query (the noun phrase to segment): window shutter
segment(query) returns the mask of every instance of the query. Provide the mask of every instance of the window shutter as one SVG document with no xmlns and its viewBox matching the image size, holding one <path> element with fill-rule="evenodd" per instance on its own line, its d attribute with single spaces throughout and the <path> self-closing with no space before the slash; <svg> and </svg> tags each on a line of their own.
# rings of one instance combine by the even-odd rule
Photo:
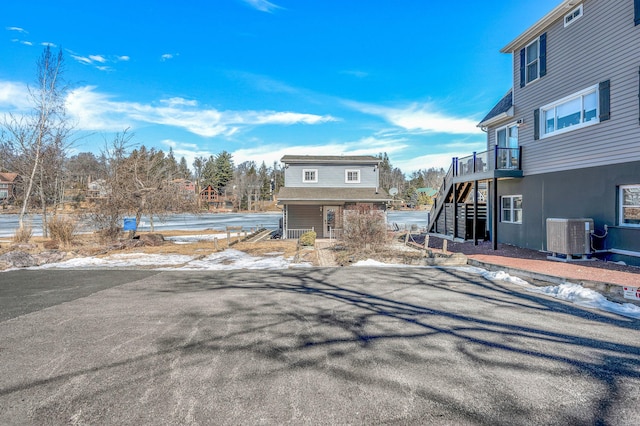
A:
<svg viewBox="0 0 640 426">
<path fill-rule="evenodd" d="M 534 140 L 539 140 L 540 134 L 540 111 L 541 110 L 538 109 L 534 110 Z"/>
<path fill-rule="evenodd" d="M 599 117 L 600 121 L 605 121 L 610 119 L 610 80 L 599 82 L 599 105 L 600 113 Z"/>
<path fill-rule="evenodd" d="M 540 70 L 539 71 L 539 76 L 542 77 L 546 75 L 547 69 L 546 63 L 547 39 L 547 34 L 545 33 L 540 36 L 539 45 L 539 62 L 540 60 L 539 66 Z"/>
<path fill-rule="evenodd" d="M 634 11 L 635 21 L 635 25 L 640 25 L 640 0 L 634 0 Z"/>
<path fill-rule="evenodd" d="M 520 50 L 520 87 L 524 87 L 526 83 L 526 67 L 525 50 L 524 48 Z"/>
</svg>

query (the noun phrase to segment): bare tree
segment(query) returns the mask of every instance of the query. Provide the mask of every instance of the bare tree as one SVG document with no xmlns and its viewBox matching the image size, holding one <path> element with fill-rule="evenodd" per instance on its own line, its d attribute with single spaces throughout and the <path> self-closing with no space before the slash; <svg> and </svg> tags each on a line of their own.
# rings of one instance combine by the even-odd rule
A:
<svg viewBox="0 0 640 426">
<path fill-rule="evenodd" d="M 56 162 L 47 161 L 48 165 L 61 165 L 58 160 L 64 157 L 65 151 L 68 147 L 67 142 L 70 130 L 65 113 L 65 96 L 66 90 L 62 78 L 64 59 L 61 50 L 55 55 L 47 45 L 37 63 L 37 73 L 36 86 L 29 89 L 30 98 L 33 104 L 32 114 L 20 115 L 11 114 L 5 118 L 3 126 L 7 131 L 10 142 L 5 141 L 3 145 L 11 147 L 20 159 L 15 165 L 25 180 L 25 187 L 19 219 L 19 228 L 24 229 L 24 217 L 31 200 L 33 193 L 37 188 L 43 215 L 43 235 L 47 236 L 46 207 L 48 203 L 46 184 L 46 180 L 59 171 L 47 172 L 43 166 L 45 155 L 55 156 Z"/>
</svg>

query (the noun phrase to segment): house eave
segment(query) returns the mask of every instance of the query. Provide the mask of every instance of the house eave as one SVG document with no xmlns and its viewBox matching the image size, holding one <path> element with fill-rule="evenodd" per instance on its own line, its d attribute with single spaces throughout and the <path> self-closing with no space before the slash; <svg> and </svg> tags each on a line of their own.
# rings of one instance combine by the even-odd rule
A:
<svg viewBox="0 0 640 426">
<path fill-rule="evenodd" d="M 564 0 L 564 1 L 524 32 L 500 50 L 501 53 L 511 53 L 523 46 L 540 34 L 558 19 L 562 17 L 566 14 L 573 8 L 580 4 L 583 0 Z"/>
<path fill-rule="evenodd" d="M 491 126 L 502 121 L 506 119 L 511 118 L 514 116 L 514 108 L 512 105 L 508 110 L 493 117 L 478 124 L 477 127 L 484 128 Z"/>
</svg>

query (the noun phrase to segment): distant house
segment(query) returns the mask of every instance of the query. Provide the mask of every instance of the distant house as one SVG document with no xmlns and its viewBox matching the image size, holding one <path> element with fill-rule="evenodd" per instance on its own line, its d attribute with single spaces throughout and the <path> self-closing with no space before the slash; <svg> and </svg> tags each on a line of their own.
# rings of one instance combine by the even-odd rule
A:
<svg viewBox="0 0 640 426">
<path fill-rule="evenodd" d="M 281 160 L 284 165 L 284 186 L 280 188 L 277 198 L 278 202 L 283 208 L 283 238 L 297 238 L 305 231 L 314 230 L 319 238 L 329 238 L 340 236 L 343 226 L 344 211 L 350 207 L 363 204 L 379 210 L 386 210 L 386 204 L 392 200 L 387 193 L 379 187 L 379 158 L 371 156 L 308 156 L 286 155 Z"/>
<path fill-rule="evenodd" d="M 174 179 L 172 182 L 179 190 L 184 192 L 191 193 L 195 194 L 196 190 L 196 186 L 195 182 L 185 179 L 179 178 L 181 179 Z"/>
<path fill-rule="evenodd" d="M 107 196 L 108 192 L 106 180 L 102 179 L 95 179 L 97 180 L 90 181 L 87 185 L 87 199 L 94 199 L 103 198 Z"/>
<path fill-rule="evenodd" d="M 583 251 L 597 250 L 598 256 L 640 265 L 640 135 L 639 116 L 640 0 L 603 1 L 599 0 L 565 0 L 503 48 L 500 52 L 512 55 L 512 87 L 478 125 L 487 133 L 487 150 L 454 159 L 432 210 L 429 231 L 455 238 L 489 236 L 495 248 L 498 242 L 549 252 L 552 240 L 555 220 L 584 219 L 581 230 L 572 238 Z M 477 191 L 483 181 L 488 188 L 486 200 L 468 195 Z"/>
<path fill-rule="evenodd" d="M 221 195 L 218 190 L 211 185 L 209 185 L 199 192 L 200 203 L 205 204 L 210 208 L 217 209 L 230 207 L 229 204 L 232 204 L 225 195 Z"/>
<path fill-rule="evenodd" d="M 17 191 L 17 186 L 19 182 L 19 175 L 16 173 L 0 172 L 0 203 L 10 203 L 14 201 L 16 197 Z"/>
</svg>

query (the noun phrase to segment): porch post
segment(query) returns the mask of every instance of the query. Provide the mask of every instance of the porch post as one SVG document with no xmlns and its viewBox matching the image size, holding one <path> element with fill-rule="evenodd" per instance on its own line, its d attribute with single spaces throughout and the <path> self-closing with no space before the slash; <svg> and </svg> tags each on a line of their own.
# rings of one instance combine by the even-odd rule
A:
<svg viewBox="0 0 640 426">
<path fill-rule="evenodd" d="M 474 211 L 473 226 L 473 235 L 474 245 L 478 245 L 477 232 L 478 209 L 478 180 L 474 180 L 474 200 L 473 207 Z M 474 162 L 474 170 L 475 168 L 475 160 Z"/>
<path fill-rule="evenodd" d="M 457 234 L 458 222 L 458 216 L 457 195 L 458 197 L 457 190 L 457 184 L 453 182 L 453 226 L 452 235 L 453 239 L 455 239 Z"/>
<path fill-rule="evenodd" d="M 492 247 L 493 250 L 497 250 L 497 241 L 498 215 L 499 211 L 498 204 L 498 196 L 497 185 L 498 179 L 494 177 L 492 183 L 493 196 L 492 199 L 492 229 L 491 233 Z"/>
</svg>

